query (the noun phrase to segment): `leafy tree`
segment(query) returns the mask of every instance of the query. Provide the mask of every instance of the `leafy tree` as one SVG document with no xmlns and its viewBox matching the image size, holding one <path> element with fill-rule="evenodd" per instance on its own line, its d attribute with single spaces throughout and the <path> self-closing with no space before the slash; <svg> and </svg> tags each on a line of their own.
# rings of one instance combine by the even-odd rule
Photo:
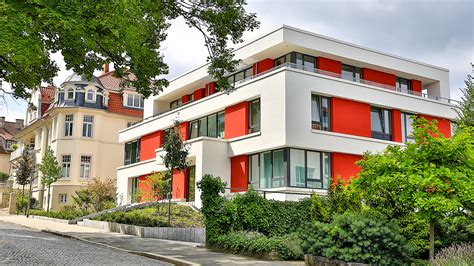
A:
<svg viewBox="0 0 474 266">
<path fill-rule="evenodd" d="M 73 199 L 77 205 L 83 212 L 87 212 L 92 210 L 98 212 L 115 206 L 116 196 L 116 181 L 111 178 L 104 180 L 99 179 L 101 178 L 94 177 L 87 187 L 76 192 L 76 194 Z"/>
<path fill-rule="evenodd" d="M 25 98 L 29 96 L 27 88 L 35 88 L 42 82 L 51 82 L 58 72 L 58 67 L 51 57 L 52 53 L 61 52 L 67 68 L 91 78 L 93 71 L 101 68 L 103 64 L 109 62 L 114 64 L 117 76 L 125 79 L 125 85 L 136 87 L 138 92 L 146 96 L 159 93 L 169 83 L 163 76 L 168 73 L 168 65 L 164 62 L 161 43 L 166 39 L 168 28 L 173 20 L 181 18 L 192 28 L 199 30 L 203 35 L 209 54 L 209 72 L 217 81 L 219 88 L 230 89 L 230 85 L 224 75 L 235 70 L 238 60 L 233 60 L 233 50 L 226 45 L 230 43 L 241 43 L 243 32 L 256 29 L 259 25 L 254 14 L 245 12 L 245 1 L 222 0 L 194 1 L 162 0 L 156 1 L 60 1 L 30 0 L 28 1 L 0 1 L 0 8 L 0 68 L 0 72 L 6 81 L 12 83 L 15 96 Z"/>
<path fill-rule="evenodd" d="M 186 160 L 189 153 L 189 148 L 181 139 L 185 137 L 180 135 L 179 129 L 181 121 L 177 119 L 173 121 L 173 127 L 165 137 L 163 148 L 166 153 L 162 158 L 165 165 L 168 170 L 167 173 L 167 177 L 170 181 L 170 194 L 173 190 L 172 186 L 173 180 L 173 173 L 176 171 L 180 171 L 184 170 L 187 166 Z M 168 213 L 169 219 L 169 223 L 170 225 L 171 202 L 172 194 L 169 197 L 169 209 Z"/>
<path fill-rule="evenodd" d="M 13 163 L 13 168 L 15 172 L 15 176 L 16 180 L 17 183 L 22 186 L 22 193 L 24 194 L 25 185 L 29 184 L 31 177 L 32 174 L 34 170 L 34 165 L 35 161 L 34 157 L 34 153 L 27 148 L 25 148 L 22 153 L 22 155 L 18 160 L 17 162 Z"/>
<path fill-rule="evenodd" d="M 474 139 L 472 126 L 465 128 L 456 134 L 450 139 L 443 138 L 437 128 L 437 122 L 429 122 L 423 118 L 414 119 L 414 131 L 415 143 L 407 143 L 405 147 L 389 146 L 384 152 L 377 154 L 366 153 L 363 160 L 356 162 L 362 169 L 353 185 L 361 191 L 363 200 L 374 209 L 394 221 L 411 214 L 429 222 L 430 247 L 430 259 L 434 257 L 435 229 L 435 222 L 453 213 L 471 211 L 474 201 L 474 154 L 473 149 Z"/>
<path fill-rule="evenodd" d="M 42 174 L 42 183 L 48 187 L 47 206 L 47 211 L 49 211 L 50 203 L 50 191 L 51 185 L 57 181 L 62 175 L 62 169 L 61 165 L 57 162 L 56 158 L 52 149 L 48 145 L 48 147 L 42 159 L 42 164 L 38 167 Z"/>
<path fill-rule="evenodd" d="M 1 172 L 0 173 L 0 181 L 4 181 L 8 180 L 9 176 L 7 173 Z"/>
<path fill-rule="evenodd" d="M 472 75 L 468 75 L 465 83 L 466 87 L 461 89 L 462 95 L 461 99 L 461 103 L 458 108 L 454 109 L 457 113 L 458 117 L 456 121 L 457 127 L 474 127 L 474 101 L 473 94 L 474 92 L 473 79 Z"/>
</svg>

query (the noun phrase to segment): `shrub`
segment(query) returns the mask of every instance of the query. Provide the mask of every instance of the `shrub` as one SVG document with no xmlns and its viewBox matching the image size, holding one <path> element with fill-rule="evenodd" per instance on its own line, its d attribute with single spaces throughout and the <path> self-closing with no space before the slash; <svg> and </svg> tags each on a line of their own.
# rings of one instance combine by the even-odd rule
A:
<svg viewBox="0 0 474 266">
<path fill-rule="evenodd" d="M 327 224 L 317 222 L 312 226 L 306 229 L 301 235 L 303 249 L 306 253 L 351 262 L 368 263 L 386 265 L 397 265 L 406 263 L 410 261 L 411 249 L 406 240 L 399 232 L 396 225 L 367 212 L 359 212 L 355 213 L 348 213 L 335 215 L 333 221 Z"/>
<path fill-rule="evenodd" d="M 77 210 L 67 210 L 55 211 L 51 211 L 37 210 L 33 209 L 29 211 L 29 215 L 42 216 L 48 217 L 52 218 L 69 220 L 88 215 L 90 213 Z"/>
<path fill-rule="evenodd" d="M 72 197 L 76 205 L 83 211 L 90 211 L 99 212 L 106 209 L 115 207 L 116 195 L 116 181 L 113 179 L 100 180 L 102 179 L 95 177 L 87 186 L 86 188 L 76 191 L 76 195 Z"/>
<path fill-rule="evenodd" d="M 16 198 L 16 204 L 17 214 L 21 212 L 24 212 L 28 205 L 28 196 L 24 194 L 20 193 Z"/>
<path fill-rule="evenodd" d="M 435 258 L 432 262 L 432 265 L 436 266 L 440 265 L 447 266 L 474 265 L 474 243 L 464 243 L 462 244 L 456 244 L 452 246 L 444 248 L 436 254 Z"/>
<path fill-rule="evenodd" d="M 296 234 L 291 234 L 283 236 L 267 237 L 259 232 L 246 232 L 240 231 L 238 232 L 233 232 L 217 237 L 216 241 L 213 247 L 218 249 L 240 254 L 246 254 L 267 259 L 283 259 L 287 260 L 292 259 L 303 259 L 303 253 L 301 248 L 300 241 Z"/>
<path fill-rule="evenodd" d="M 0 181 L 4 181 L 8 180 L 9 176 L 7 173 L 1 172 L 0 173 Z"/>
</svg>

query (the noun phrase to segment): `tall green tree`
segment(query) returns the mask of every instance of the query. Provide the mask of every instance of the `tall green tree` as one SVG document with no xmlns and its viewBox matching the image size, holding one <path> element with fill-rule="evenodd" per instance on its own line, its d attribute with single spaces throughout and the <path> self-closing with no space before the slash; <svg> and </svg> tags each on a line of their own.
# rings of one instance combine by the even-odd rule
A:
<svg viewBox="0 0 474 266">
<path fill-rule="evenodd" d="M 221 89 L 232 89 L 224 75 L 235 70 L 238 60 L 233 59 L 233 50 L 228 47 L 228 43 L 240 44 L 244 32 L 256 29 L 259 25 L 255 14 L 246 12 L 245 1 L 225 0 L 185 1 L 176 0 L 110 1 L 84 1 L 74 0 L 66 1 L 28 0 L 24 1 L 0 1 L 0 72 L 6 81 L 12 83 L 15 96 L 25 98 L 29 96 L 28 88 L 35 88 L 42 82 L 51 83 L 58 72 L 58 65 L 51 59 L 51 54 L 61 52 L 67 68 L 90 78 L 94 70 L 101 69 L 102 65 L 109 62 L 114 64 L 117 77 L 123 77 L 126 85 L 135 87 L 139 92 L 147 97 L 152 94 L 158 94 L 169 82 L 162 76 L 168 74 L 168 65 L 164 62 L 162 42 L 166 39 L 169 26 L 178 18 L 184 19 L 188 26 L 197 30 L 203 35 L 204 42 L 208 50 L 209 72 L 216 80 Z"/>
<path fill-rule="evenodd" d="M 173 187 L 173 173 L 176 171 L 180 171 L 184 170 L 187 166 L 187 162 L 186 160 L 189 153 L 189 147 L 183 142 L 184 136 L 180 136 L 179 128 L 181 123 L 180 119 L 176 119 L 173 123 L 173 127 L 165 137 L 163 148 L 166 153 L 162 158 L 165 165 L 168 170 L 167 173 L 170 184 L 170 192 L 172 195 Z M 170 194 L 168 204 L 169 205 L 168 212 L 168 221 L 170 225 L 171 201 L 172 196 Z M 186 134 L 187 132 L 183 133 Z"/>
<path fill-rule="evenodd" d="M 461 102 L 459 106 L 455 110 L 457 113 L 458 117 L 456 121 L 457 128 L 468 127 L 474 127 L 474 101 L 473 94 L 474 92 L 473 79 L 472 75 L 468 75 L 465 81 L 465 88 L 461 89 L 462 94 L 461 98 Z"/>
<path fill-rule="evenodd" d="M 50 191 L 51 185 L 57 181 L 62 175 L 62 169 L 61 165 L 57 162 L 56 158 L 52 149 L 48 145 L 48 147 L 42 159 L 42 163 L 40 164 L 39 169 L 42 174 L 42 183 L 47 186 L 48 190 L 47 199 L 47 211 L 49 211 L 50 205 Z"/>
<path fill-rule="evenodd" d="M 30 183 L 31 178 L 32 173 L 33 175 L 35 160 L 33 151 L 27 148 L 25 148 L 22 153 L 22 155 L 17 161 L 13 163 L 13 168 L 14 170 L 16 183 L 22 186 L 22 193 L 24 196 L 24 192 L 25 186 Z"/>
<path fill-rule="evenodd" d="M 408 215 L 412 215 L 429 222 L 430 258 L 434 257 L 435 230 L 435 222 L 453 213 L 471 211 L 474 203 L 474 133 L 472 127 L 464 128 L 450 139 L 443 138 L 437 128 L 437 122 L 428 122 L 425 118 L 414 120 L 414 131 L 415 143 L 407 143 L 405 147 L 389 146 L 384 152 L 376 154 L 366 153 L 363 159 L 357 163 L 362 169 L 353 184 L 362 194 L 363 200 L 373 209 L 396 221 Z"/>
</svg>

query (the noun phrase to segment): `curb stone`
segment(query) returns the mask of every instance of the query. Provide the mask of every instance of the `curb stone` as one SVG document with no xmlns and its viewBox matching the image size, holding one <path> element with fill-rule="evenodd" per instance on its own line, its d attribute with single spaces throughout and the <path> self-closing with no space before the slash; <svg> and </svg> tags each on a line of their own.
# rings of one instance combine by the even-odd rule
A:
<svg viewBox="0 0 474 266">
<path fill-rule="evenodd" d="M 171 263 L 175 265 L 182 266 L 197 266 L 201 264 L 199 264 L 184 260 L 168 256 L 166 256 L 154 253 L 134 251 L 120 248 L 102 243 L 89 240 L 79 237 L 59 232 L 45 229 L 47 230 L 41 230 L 41 232 L 47 233 L 63 237 L 81 241 L 109 248 L 123 252 L 146 257 L 166 262 Z"/>
</svg>

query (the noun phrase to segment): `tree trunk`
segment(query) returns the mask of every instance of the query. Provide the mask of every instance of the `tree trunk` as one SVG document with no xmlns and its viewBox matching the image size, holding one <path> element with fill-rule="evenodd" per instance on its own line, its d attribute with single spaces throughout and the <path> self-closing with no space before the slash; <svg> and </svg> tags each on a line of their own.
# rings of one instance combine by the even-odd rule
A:
<svg viewBox="0 0 474 266">
<path fill-rule="evenodd" d="M 50 202 L 50 186 L 48 186 L 48 190 L 47 203 L 47 212 L 49 212 Z"/>
<path fill-rule="evenodd" d="M 434 258 L 434 249 L 435 235 L 435 225 L 433 220 L 431 220 L 429 224 L 430 228 L 430 245 L 429 256 L 431 262 Z"/>
</svg>

